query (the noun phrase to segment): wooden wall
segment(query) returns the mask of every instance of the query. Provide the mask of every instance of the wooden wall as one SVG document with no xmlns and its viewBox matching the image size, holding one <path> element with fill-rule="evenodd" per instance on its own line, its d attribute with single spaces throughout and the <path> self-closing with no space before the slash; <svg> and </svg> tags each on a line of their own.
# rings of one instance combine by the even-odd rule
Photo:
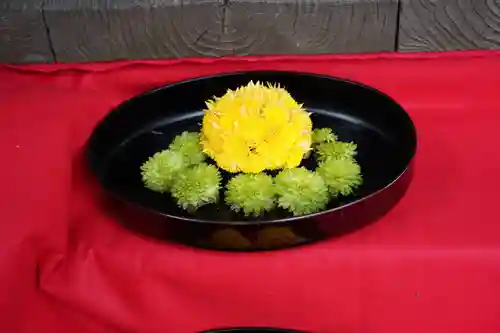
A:
<svg viewBox="0 0 500 333">
<path fill-rule="evenodd" d="M 13 63 L 32 62 L 72 62 L 177 57 L 261 54 L 350 53 L 389 51 L 435 51 L 500 48 L 500 0 L 0 0 L 0 61 Z"/>
</svg>

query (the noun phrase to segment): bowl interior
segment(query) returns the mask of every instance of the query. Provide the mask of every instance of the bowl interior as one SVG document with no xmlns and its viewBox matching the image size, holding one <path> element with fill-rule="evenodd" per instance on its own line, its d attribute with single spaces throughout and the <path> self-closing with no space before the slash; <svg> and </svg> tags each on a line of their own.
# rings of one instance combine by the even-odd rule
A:
<svg viewBox="0 0 500 333">
<path fill-rule="evenodd" d="M 413 125 L 404 111 L 388 97 L 372 89 L 341 80 L 289 73 L 260 72 L 222 76 L 198 80 L 166 88 L 141 96 L 122 105 L 99 126 L 93 139 L 94 146 L 101 142 L 99 148 L 93 151 L 94 167 L 105 187 L 126 200 L 168 216 L 184 219 L 196 219 L 209 222 L 256 221 L 262 222 L 291 219 L 292 215 L 283 210 L 276 209 L 257 218 L 247 218 L 231 211 L 222 199 L 216 204 L 201 207 L 194 215 L 179 208 L 169 194 L 159 194 L 144 188 L 140 174 L 140 165 L 155 152 L 166 149 L 175 136 L 185 131 L 199 131 L 203 111 L 204 101 L 214 95 L 222 95 L 227 89 L 258 80 L 281 84 L 310 111 L 314 128 L 329 127 L 344 141 L 352 141 L 358 145 L 357 159 L 361 167 L 364 180 L 363 184 L 353 195 L 330 201 L 327 210 L 335 209 L 364 198 L 389 185 L 405 170 L 414 154 L 416 142 Z M 311 169 L 315 167 L 314 158 L 310 157 L 301 164 Z M 224 184 L 232 175 L 223 172 Z"/>
</svg>

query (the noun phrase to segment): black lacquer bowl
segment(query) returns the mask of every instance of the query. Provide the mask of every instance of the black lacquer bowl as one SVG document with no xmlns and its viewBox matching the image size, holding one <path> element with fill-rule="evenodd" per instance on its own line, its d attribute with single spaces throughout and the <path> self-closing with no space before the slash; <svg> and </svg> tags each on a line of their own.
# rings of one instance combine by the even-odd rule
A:
<svg viewBox="0 0 500 333">
<path fill-rule="evenodd" d="M 258 327 L 240 327 L 236 328 L 230 328 L 218 329 L 201 332 L 202 333 L 306 333 L 306 332 L 294 330 L 278 328 Z"/>
<path fill-rule="evenodd" d="M 193 79 L 163 87 L 128 100 L 111 112 L 97 125 L 88 142 L 86 154 L 91 170 L 105 189 L 117 199 L 119 220 L 129 228 L 156 238 L 175 241 L 194 246 L 224 250 L 262 250 L 288 247 L 343 234 L 375 221 L 392 207 L 403 196 L 411 178 L 411 166 L 416 150 L 417 141 L 415 127 L 406 112 L 390 97 L 372 88 L 356 83 L 321 75 L 275 71 L 253 71 L 224 74 Z M 217 204 L 205 206 L 192 215 L 179 208 L 168 194 L 159 194 L 146 189 L 141 182 L 140 165 L 152 154 L 167 147 L 174 137 L 184 131 L 199 131 L 205 101 L 215 96 L 222 96 L 226 91 L 247 84 L 250 80 L 277 83 L 289 91 L 294 98 L 310 111 L 314 128 L 331 127 L 342 141 L 354 141 L 358 147 L 357 159 L 361 166 L 365 183 L 353 195 L 330 202 L 327 209 L 319 213 L 296 217 L 278 209 L 256 219 L 248 219 L 229 210 L 222 200 Z M 306 166 L 312 161 L 304 161 Z"/>
</svg>

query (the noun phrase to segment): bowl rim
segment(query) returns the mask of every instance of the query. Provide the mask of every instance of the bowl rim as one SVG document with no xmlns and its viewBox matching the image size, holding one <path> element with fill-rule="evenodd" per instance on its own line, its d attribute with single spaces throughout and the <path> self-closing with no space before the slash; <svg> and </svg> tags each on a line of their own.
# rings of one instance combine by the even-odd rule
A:
<svg viewBox="0 0 500 333">
<path fill-rule="evenodd" d="M 341 211 L 349 207 L 359 204 L 379 195 L 390 188 L 401 179 L 409 169 L 414 161 L 418 146 L 417 131 L 414 122 L 407 112 L 395 99 L 383 92 L 375 88 L 359 82 L 348 79 L 322 74 L 312 72 L 287 70 L 244 70 L 240 71 L 231 71 L 214 74 L 198 76 L 183 80 L 174 82 L 151 89 L 127 99 L 116 106 L 101 119 L 94 127 L 92 132 L 87 141 L 85 149 L 86 160 L 91 161 L 92 150 L 90 144 L 93 140 L 96 131 L 102 124 L 108 120 L 111 115 L 120 113 L 121 109 L 139 99 L 141 99 L 163 90 L 201 81 L 231 76 L 254 74 L 280 74 L 304 76 L 319 79 L 339 82 L 371 91 L 390 102 L 400 110 L 407 119 L 411 131 L 414 138 L 413 147 L 405 166 L 392 181 L 375 191 L 369 194 L 344 204 L 317 212 L 299 216 L 292 216 L 281 218 L 266 220 L 214 220 L 192 217 L 175 215 L 158 211 L 146 205 L 128 200 L 126 197 L 120 194 L 101 183 L 101 185 L 106 191 L 117 199 L 145 210 L 151 213 L 167 218 L 186 222 L 213 225 L 235 226 L 254 225 L 268 225 L 283 224 L 306 219 L 315 218 L 319 216 Z M 101 174 L 91 166 L 92 173 L 100 180 Z"/>
<path fill-rule="evenodd" d="M 200 333 L 232 333 L 255 332 L 256 329 L 258 332 L 264 330 L 269 331 L 272 333 L 306 333 L 308 332 L 292 329 L 282 328 L 262 326 L 243 326 L 239 327 L 228 327 L 216 329 L 212 329 L 199 332 Z"/>
</svg>

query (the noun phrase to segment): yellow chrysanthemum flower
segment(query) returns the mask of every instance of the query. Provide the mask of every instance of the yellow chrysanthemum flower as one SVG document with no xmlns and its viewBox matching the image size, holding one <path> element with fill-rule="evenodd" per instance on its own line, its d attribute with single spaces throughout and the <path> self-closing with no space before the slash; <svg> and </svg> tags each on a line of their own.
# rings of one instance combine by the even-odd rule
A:
<svg viewBox="0 0 500 333">
<path fill-rule="evenodd" d="M 298 166 L 306 153 L 311 149 L 312 123 L 309 114 L 301 105 L 297 103 L 285 89 L 275 85 L 249 82 L 249 84 L 234 90 L 228 90 L 225 95 L 207 102 L 207 109 L 203 118 L 201 142 L 205 153 L 216 161 L 219 167 L 230 172 L 258 173 L 267 169 L 293 168 Z"/>
</svg>

